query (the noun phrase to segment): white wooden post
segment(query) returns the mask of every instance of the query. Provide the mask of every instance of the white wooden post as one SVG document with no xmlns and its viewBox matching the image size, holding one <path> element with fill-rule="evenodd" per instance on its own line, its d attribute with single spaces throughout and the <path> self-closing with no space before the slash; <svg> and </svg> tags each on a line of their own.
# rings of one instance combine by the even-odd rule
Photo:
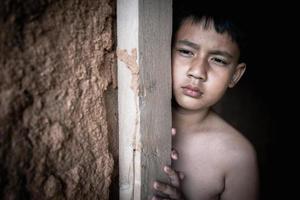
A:
<svg viewBox="0 0 300 200">
<path fill-rule="evenodd" d="M 123 200 L 131 199 L 140 200 L 150 199 L 153 193 L 152 186 L 154 180 L 168 181 L 167 177 L 162 170 L 164 165 L 170 165 L 171 139 L 171 47 L 172 21 L 172 0 L 117 0 L 117 45 L 118 67 L 118 91 L 119 113 L 119 158 L 120 180 L 120 199 Z"/>
</svg>

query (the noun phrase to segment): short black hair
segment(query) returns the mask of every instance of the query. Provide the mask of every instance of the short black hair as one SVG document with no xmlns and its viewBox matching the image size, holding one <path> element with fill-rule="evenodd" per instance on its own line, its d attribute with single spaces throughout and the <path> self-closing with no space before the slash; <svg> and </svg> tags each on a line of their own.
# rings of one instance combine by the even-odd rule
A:
<svg viewBox="0 0 300 200">
<path fill-rule="evenodd" d="M 230 36 L 233 41 L 237 43 L 240 51 L 240 55 L 239 62 L 246 62 L 247 43 L 246 26 L 245 28 L 246 23 L 243 23 L 243 18 L 241 14 L 236 13 L 236 11 L 231 12 L 227 9 L 222 8 L 221 10 L 214 7 L 212 7 L 214 9 L 210 9 L 211 7 L 206 7 L 199 3 L 192 1 L 185 1 L 182 3 L 174 1 L 173 12 L 173 28 L 172 45 L 173 45 L 176 33 L 180 27 L 187 19 L 191 19 L 193 23 L 204 22 L 204 28 L 208 27 L 209 23 L 213 23 L 215 28 L 216 32 L 221 34 L 226 33 Z"/>
</svg>

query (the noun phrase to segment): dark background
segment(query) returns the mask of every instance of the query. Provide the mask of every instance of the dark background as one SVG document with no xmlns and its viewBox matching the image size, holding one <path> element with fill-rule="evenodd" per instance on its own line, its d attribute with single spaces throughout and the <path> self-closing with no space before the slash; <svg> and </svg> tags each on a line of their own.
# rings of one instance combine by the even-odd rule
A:
<svg viewBox="0 0 300 200">
<path fill-rule="evenodd" d="M 296 138 L 299 133 L 297 128 L 298 120 L 298 101 L 295 99 L 299 91 L 298 87 L 298 69 L 300 65 L 300 57 L 298 43 L 299 36 L 296 32 L 300 23 L 296 21 L 297 11 L 294 11 L 295 6 L 281 3 L 276 5 L 275 3 L 262 5 L 252 2 L 251 3 L 228 4 L 228 2 L 221 4 L 217 2 L 210 3 L 186 1 L 175 1 L 173 5 L 174 7 L 174 17 L 181 10 L 190 6 L 194 7 L 207 8 L 222 13 L 231 13 L 239 22 L 243 22 L 242 26 L 246 29 L 248 43 L 247 50 L 247 70 L 244 76 L 236 87 L 229 90 L 222 100 L 215 106 L 215 110 L 221 114 L 224 118 L 244 134 L 253 144 L 257 151 L 259 163 L 260 175 L 260 199 L 291 199 L 296 197 L 298 189 L 295 182 L 297 178 L 298 173 L 296 165 L 298 161 L 297 150 L 298 143 Z"/>
</svg>

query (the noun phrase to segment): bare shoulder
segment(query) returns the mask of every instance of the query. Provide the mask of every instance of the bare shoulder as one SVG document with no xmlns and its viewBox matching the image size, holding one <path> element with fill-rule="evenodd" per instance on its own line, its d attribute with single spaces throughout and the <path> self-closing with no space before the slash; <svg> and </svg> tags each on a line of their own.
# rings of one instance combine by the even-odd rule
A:
<svg viewBox="0 0 300 200">
<path fill-rule="evenodd" d="M 213 141 L 219 146 L 226 156 L 227 154 L 226 158 L 231 160 L 232 161 L 231 159 L 256 159 L 256 152 L 253 146 L 249 140 L 241 133 L 236 129 L 225 121 L 220 117 L 217 114 L 213 113 L 210 117 L 210 122 L 211 126 L 210 128 L 211 136 L 213 137 Z"/>
<path fill-rule="evenodd" d="M 195 132 L 197 134 L 190 134 L 188 139 L 189 141 L 185 148 L 188 147 L 199 155 L 203 152 L 216 160 L 218 164 L 231 169 L 233 165 L 238 164 L 242 162 L 256 162 L 256 152 L 253 146 L 249 140 L 245 136 L 215 113 L 211 112 L 206 119 L 202 124 L 198 124 L 196 130 L 192 130 L 191 132 Z"/>
</svg>

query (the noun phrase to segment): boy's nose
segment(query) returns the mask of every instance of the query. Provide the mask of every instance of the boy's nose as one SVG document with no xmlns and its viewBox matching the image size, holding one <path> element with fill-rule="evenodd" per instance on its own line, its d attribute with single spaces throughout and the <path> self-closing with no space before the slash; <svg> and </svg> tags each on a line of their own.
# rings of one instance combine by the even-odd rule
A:
<svg viewBox="0 0 300 200">
<path fill-rule="evenodd" d="M 190 79 L 191 77 L 197 79 L 198 79 L 202 81 L 206 81 L 207 79 L 207 62 L 204 60 L 203 59 L 196 61 L 192 62 L 187 74 L 187 75 Z"/>
</svg>

